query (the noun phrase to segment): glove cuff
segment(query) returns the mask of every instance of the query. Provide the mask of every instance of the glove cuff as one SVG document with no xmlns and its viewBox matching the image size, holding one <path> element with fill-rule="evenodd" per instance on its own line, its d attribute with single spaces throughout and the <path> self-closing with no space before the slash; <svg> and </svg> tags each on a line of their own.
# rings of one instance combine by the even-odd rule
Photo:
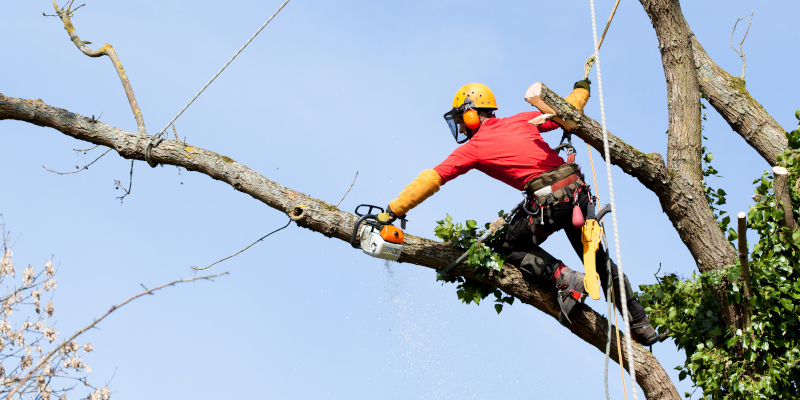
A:
<svg viewBox="0 0 800 400">
<path fill-rule="evenodd" d="M 589 92 L 590 92 L 590 88 L 591 82 L 589 79 L 584 79 L 586 80 L 581 80 L 576 82 L 573 87 L 573 89 L 577 89 L 579 88 L 584 89 Z"/>
</svg>

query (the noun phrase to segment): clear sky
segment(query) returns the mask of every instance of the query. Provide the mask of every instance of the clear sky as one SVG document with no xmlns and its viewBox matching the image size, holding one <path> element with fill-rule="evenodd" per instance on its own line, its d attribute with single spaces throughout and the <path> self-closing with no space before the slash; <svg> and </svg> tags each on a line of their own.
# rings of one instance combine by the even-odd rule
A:
<svg viewBox="0 0 800 400">
<path fill-rule="evenodd" d="M 416 399 L 497 398 L 522 399 L 603 398 L 603 354 L 572 335 L 555 320 L 519 302 L 497 315 L 490 304 L 464 306 L 456 299 L 455 286 L 439 284 L 432 269 L 371 259 L 348 244 L 292 225 L 242 254 L 210 269 L 211 274 L 230 270 L 229 277 L 171 288 L 122 308 L 80 340 L 92 342 L 96 350 L 88 359 L 95 385 L 108 381 L 115 398 Z M 532 109 L 522 98 L 528 85 L 539 80 L 566 96 L 593 50 L 589 2 L 435 0 L 402 2 L 293 0 L 175 125 L 188 143 L 226 155 L 282 184 L 336 205 L 358 173 L 358 178 L 340 207 L 348 212 L 363 202 L 384 206 L 423 169 L 435 166 L 456 147 L 442 118 L 458 86 L 479 81 L 494 89 L 501 117 Z M 83 327 L 114 305 L 147 287 L 194 275 L 189 266 L 204 266 L 237 251 L 287 222 L 287 216 L 205 175 L 135 162 L 132 193 L 121 205 L 113 181 L 128 182 L 130 163 L 112 152 L 80 174 L 56 175 L 41 167 L 67 172 L 92 161 L 103 151 L 75 153 L 90 146 L 52 130 L 4 120 L 0 124 L 0 211 L 12 236 L 16 265 L 42 267 L 51 254 L 58 268 L 55 319 L 62 338 Z M 91 1 L 72 19 L 79 35 L 95 49 L 107 41 L 115 47 L 131 80 L 149 132 L 159 131 L 279 6 L 281 0 L 228 2 L 144 0 L 135 2 Z M 78 51 L 53 13 L 50 0 L 4 2 L 0 16 L 0 33 L 4 39 L 0 69 L 0 94 L 44 101 L 134 132 L 137 127 L 114 69 L 107 58 L 91 59 Z M 745 44 L 748 90 L 786 129 L 794 129 L 797 52 L 790 45 L 799 35 L 796 2 L 773 2 L 688 0 L 682 7 L 693 30 L 709 54 L 725 69 L 739 76 L 742 62 L 729 45 L 736 16 L 755 15 Z M 665 152 L 667 123 L 665 82 L 655 33 L 640 3 L 622 2 L 600 53 L 608 130 L 645 152 Z M 613 167 L 623 267 L 634 285 L 653 283 L 656 271 L 689 274 L 697 268 L 652 193 Z M 435 222 L 448 213 L 458 220 L 487 221 L 519 201 L 520 193 L 475 171 L 445 185 L 441 191 L 410 213 L 407 233 L 432 238 Z M 768 167 L 710 108 L 704 134 L 721 176 L 711 184 L 727 190 L 730 214 L 745 210 L 751 204 L 752 183 Z M 692 389 L 672 369 L 684 361 L 672 343 L 661 343 L 653 350 L 683 392 Z M 581 268 L 564 235 L 556 235 L 543 246 L 570 266 Z M 609 201 L 604 163 L 594 152 L 601 202 Z M 612 363 L 610 378 L 613 398 L 622 398 L 618 366 Z M 597 3 L 598 30 L 602 28 L 614 2 Z M 597 84 L 585 113 L 599 120 Z M 590 172 L 586 146 L 580 143 L 578 161 Z M 561 137 L 558 130 L 545 137 L 554 146 Z M 604 301 L 589 304 L 605 314 Z"/>
</svg>

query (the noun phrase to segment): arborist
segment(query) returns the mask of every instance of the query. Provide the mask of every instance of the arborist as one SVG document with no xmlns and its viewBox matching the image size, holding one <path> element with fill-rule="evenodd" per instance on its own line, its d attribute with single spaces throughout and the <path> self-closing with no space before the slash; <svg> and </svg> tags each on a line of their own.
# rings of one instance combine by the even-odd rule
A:
<svg viewBox="0 0 800 400">
<path fill-rule="evenodd" d="M 573 224 L 573 209 L 577 207 L 586 218 L 592 194 L 577 164 L 565 162 L 545 141 L 540 134 L 560 127 L 556 122 L 548 121 L 536 127 L 527 122 L 541 115 L 539 111 L 523 112 L 507 118 L 497 118 L 494 111 L 498 109 L 493 92 L 484 84 L 470 83 L 460 88 L 454 96 L 453 107 L 444 117 L 456 142 L 460 145 L 441 163 L 432 169 L 426 169 L 404 189 L 379 218 L 389 222 L 404 217 L 406 213 L 439 190 L 440 186 L 472 169 L 476 169 L 527 194 L 526 205 L 513 216 L 501 245 L 493 250 L 506 254 L 506 262 L 518 267 L 528 279 L 544 285 L 555 284 L 559 291 L 560 321 L 564 323 L 573 307 L 585 299 L 584 274 L 573 270 L 539 247 L 553 232 L 563 229 L 578 255 L 582 257 L 581 227 Z M 632 333 L 641 345 L 651 345 L 660 339 L 625 276 L 625 287 Z M 590 82 L 585 79 L 575 83 L 573 92 L 564 99 L 577 109 L 582 110 L 589 98 Z M 598 271 L 604 291 L 607 289 L 606 252 L 601 245 L 596 254 Z M 619 294 L 617 265 L 610 262 L 615 291 Z M 617 295 L 617 309 L 623 310 Z"/>
</svg>

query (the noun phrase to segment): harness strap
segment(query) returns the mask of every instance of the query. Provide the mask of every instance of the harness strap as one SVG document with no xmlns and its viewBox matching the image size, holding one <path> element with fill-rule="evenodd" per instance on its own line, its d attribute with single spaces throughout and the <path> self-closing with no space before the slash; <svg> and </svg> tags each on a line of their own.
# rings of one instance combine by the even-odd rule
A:
<svg viewBox="0 0 800 400">
<path fill-rule="evenodd" d="M 537 197 L 547 196 L 556 191 L 563 188 L 576 181 L 582 178 L 580 173 L 575 173 L 559 181 L 535 191 L 533 195 Z"/>
</svg>

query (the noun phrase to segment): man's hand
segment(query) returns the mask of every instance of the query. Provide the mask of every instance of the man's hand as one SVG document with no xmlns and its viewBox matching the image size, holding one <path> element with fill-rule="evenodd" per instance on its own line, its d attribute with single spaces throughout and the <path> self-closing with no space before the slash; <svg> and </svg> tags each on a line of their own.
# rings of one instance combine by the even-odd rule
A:
<svg viewBox="0 0 800 400">
<path fill-rule="evenodd" d="M 394 214 L 388 206 L 386 208 L 386 212 L 377 215 L 377 221 L 382 224 L 391 224 L 395 221 L 397 220 L 398 216 Z"/>
<path fill-rule="evenodd" d="M 577 81 L 574 85 L 573 89 L 576 89 L 581 88 L 586 90 L 590 92 L 590 88 L 591 82 L 588 78 L 583 80 Z"/>
</svg>

